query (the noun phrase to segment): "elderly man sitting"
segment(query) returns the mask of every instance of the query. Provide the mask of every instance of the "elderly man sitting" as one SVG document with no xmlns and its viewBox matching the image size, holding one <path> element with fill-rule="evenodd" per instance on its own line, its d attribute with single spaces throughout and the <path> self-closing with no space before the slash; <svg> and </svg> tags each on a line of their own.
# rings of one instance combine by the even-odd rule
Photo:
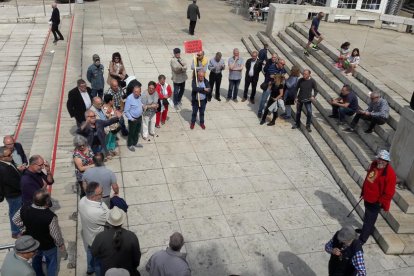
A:
<svg viewBox="0 0 414 276">
<path fill-rule="evenodd" d="M 353 132 L 358 122 L 361 118 L 370 122 L 369 128 L 364 133 L 372 133 L 376 125 L 380 125 L 385 124 L 389 116 L 389 106 L 387 101 L 381 97 L 379 92 L 374 91 L 370 95 L 371 102 L 370 102 L 366 111 L 358 110 L 357 113 L 351 123 L 349 128 L 344 131 Z"/>
</svg>

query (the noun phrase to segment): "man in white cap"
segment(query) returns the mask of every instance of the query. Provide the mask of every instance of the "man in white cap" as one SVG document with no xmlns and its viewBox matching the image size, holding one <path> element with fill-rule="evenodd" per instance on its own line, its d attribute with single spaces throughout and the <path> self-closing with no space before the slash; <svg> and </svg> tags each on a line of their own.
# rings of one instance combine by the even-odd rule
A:
<svg viewBox="0 0 414 276">
<path fill-rule="evenodd" d="M 390 208 L 390 204 L 395 192 L 396 182 L 396 175 L 394 170 L 389 163 L 390 161 L 390 155 L 388 151 L 384 150 L 380 150 L 376 158 L 371 164 L 367 173 L 362 189 L 361 196 L 364 200 L 365 210 L 362 229 L 356 229 L 357 233 L 360 233 L 359 240 L 364 244 L 373 232 L 375 223 L 381 208 L 386 212 L 388 212 Z"/>
<path fill-rule="evenodd" d="M 127 270 L 131 276 L 139 276 L 140 274 L 137 269 L 140 263 L 141 254 L 139 242 L 137 236 L 132 232 L 123 228 L 122 227 L 126 219 L 126 215 L 124 211 L 115 206 L 109 211 L 109 215 L 107 221 L 107 226 L 104 231 L 97 235 L 91 247 L 91 251 L 94 257 L 98 258 L 101 263 L 101 275 L 104 275 L 110 268 L 122 268 Z"/>
<path fill-rule="evenodd" d="M 17 275 L 22 276 L 35 276 L 36 274 L 29 262 L 35 255 L 40 243 L 28 234 L 17 239 L 15 243 L 14 251 L 8 252 L 5 258 L 1 268 L 1 276 L 15 276 Z"/>
<path fill-rule="evenodd" d="M 356 233 L 354 229 L 350 226 L 344 226 L 341 230 L 336 232 L 332 239 L 325 245 L 325 251 L 331 255 L 329 262 L 329 275 L 352 275 L 365 276 L 366 274 L 365 262 L 364 261 L 362 245 L 360 241 L 356 239 Z"/>
</svg>

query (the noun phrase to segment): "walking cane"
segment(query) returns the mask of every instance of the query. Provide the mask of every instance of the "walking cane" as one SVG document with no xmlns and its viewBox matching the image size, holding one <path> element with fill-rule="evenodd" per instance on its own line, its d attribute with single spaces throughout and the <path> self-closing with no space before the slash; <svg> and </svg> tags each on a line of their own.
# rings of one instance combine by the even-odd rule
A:
<svg viewBox="0 0 414 276">
<path fill-rule="evenodd" d="M 197 55 L 193 54 L 194 60 L 194 73 L 197 86 L 198 84 L 197 69 L 196 70 L 197 65 L 197 61 L 196 56 Z M 197 93 L 198 107 L 200 108 L 201 106 L 199 93 Z"/>
<path fill-rule="evenodd" d="M 351 217 L 350 216 L 353 212 L 363 199 L 362 197 L 358 202 L 353 208 L 347 216 L 347 217 Z"/>
</svg>

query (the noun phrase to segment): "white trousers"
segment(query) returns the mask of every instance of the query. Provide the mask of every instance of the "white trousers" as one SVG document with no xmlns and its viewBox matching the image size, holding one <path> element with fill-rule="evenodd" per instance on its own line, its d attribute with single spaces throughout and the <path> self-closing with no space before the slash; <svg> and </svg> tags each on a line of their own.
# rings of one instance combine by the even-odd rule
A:
<svg viewBox="0 0 414 276">
<path fill-rule="evenodd" d="M 153 116 L 142 116 L 142 137 L 147 139 L 149 134 L 154 136 L 155 134 L 155 125 L 156 117 L 154 113 Z"/>
</svg>

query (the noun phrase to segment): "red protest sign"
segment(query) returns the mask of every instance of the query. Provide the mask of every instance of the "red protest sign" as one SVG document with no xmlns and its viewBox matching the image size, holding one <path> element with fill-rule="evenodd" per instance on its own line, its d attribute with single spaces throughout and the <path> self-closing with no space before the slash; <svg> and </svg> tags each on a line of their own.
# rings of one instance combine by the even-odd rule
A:
<svg viewBox="0 0 414 276">
<path fill-rule="evenodd" d="M 200 40 L 193 40 L 191 41 L 185 41 L 184 44 L 185 53 L 196 53 L 200 51 L 202 51 L 202 41 Z"/>
</svg>

